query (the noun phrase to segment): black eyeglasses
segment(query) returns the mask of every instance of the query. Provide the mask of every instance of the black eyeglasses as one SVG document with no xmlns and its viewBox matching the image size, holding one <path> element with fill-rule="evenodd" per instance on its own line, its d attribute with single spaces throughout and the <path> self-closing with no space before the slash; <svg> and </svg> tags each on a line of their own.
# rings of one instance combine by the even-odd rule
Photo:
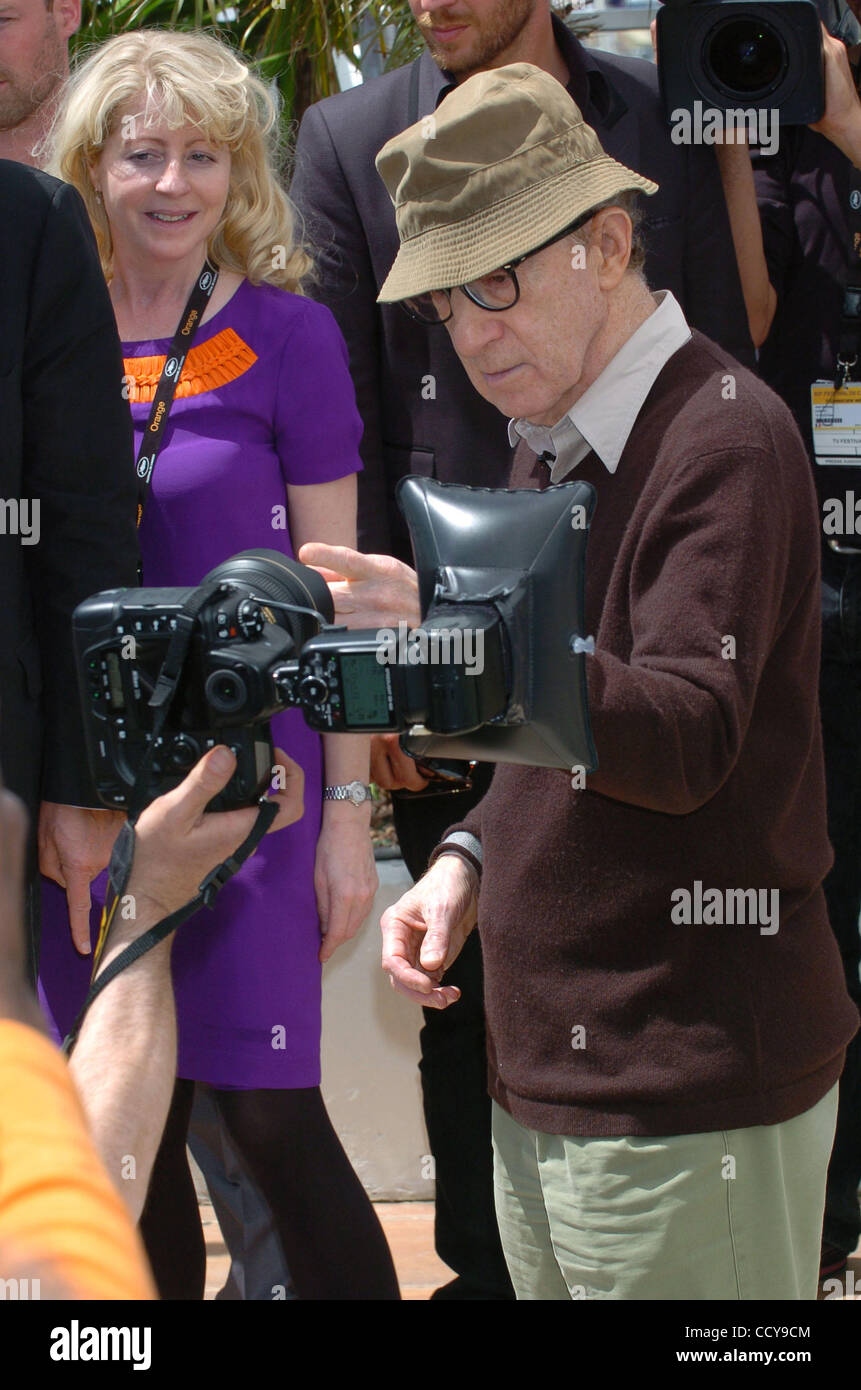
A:
<svg viewBox="0 0 861 1390">
<path fill-rule="evenodd" d="M 411 318 L 424 324 L 432 325 L 446 323 L 453 315 L 451 296 L 456 287 L 476 305 L 490 312 L 500 312 L 515 306 L 520 299 L 520 288 L 515 269 L 528 259 L 575 232 L 594 216 L 594 209 L 581 216 L 559 233 L 524 255 L 511 260 L 492 272 L 459 286 L 435 290 L 400 301 L 402 307 Z"/>
</svg>

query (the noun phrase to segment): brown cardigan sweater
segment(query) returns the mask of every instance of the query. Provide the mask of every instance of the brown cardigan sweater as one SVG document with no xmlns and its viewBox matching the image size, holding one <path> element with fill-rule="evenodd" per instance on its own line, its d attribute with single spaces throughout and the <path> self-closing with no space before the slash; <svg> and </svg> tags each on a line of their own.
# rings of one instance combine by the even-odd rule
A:
<svg viewBox="0 0 861 1390">
<path fill-rule="evenodd" d="M 566 772 L 499 765 L 488 795 L 461 826 L 482 840 L 483 870 L 479 918 L 485 966 L 491 1095 L 519 1122 L 536 1130 L 575 1135 L 662 1135 L 778 1123 L 809 1109 L 836 1083 L 858 1017 L 845 989 L 838 950 L 829 927 L 821 882 L 830 865 L 817 694 L 820 601 L 818 517 L 809 463 L 789 411 L 766 386 L 697 333 L 665 366 L 644 405 L 613 477 L 591 453 L 572 476 L 594 483 L 598 496 L 587 561 L 586 621 L 598 648 L 587 663 L 591 714 L 600 767 L 578 791 Z M 779 931 L 759 923 L 679 923 L 678 890 L 687 890 L 694 905 L 707 889 L 755 889 L 766 904 L 779 892 Z M 516 456 L 511 486 L 544 487 L 548 469 L 523 445 Z"/>
</svg>

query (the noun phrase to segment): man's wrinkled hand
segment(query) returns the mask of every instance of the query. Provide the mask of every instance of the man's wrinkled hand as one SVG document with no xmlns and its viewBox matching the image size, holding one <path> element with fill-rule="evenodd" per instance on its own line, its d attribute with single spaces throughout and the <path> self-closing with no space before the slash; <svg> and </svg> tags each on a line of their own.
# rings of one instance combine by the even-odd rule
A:
<svg viewBox="0 0 861 1390">
<path fill-rule="evenodd" d="M 383 915 L 381 922 L 383 941 L 382 965 L 396 991 L 425 1007 L 443 1009 L 460 999 L 460 989 L 440 983 L 445 972 L 457 957 L 476 922 L 479 881 L 476 871 L 460 856 L 448 854 L 441 856 L 423 878 Z"/>
<path fill-rule="evenodd" d="M 417 627 L 421 620 L 418 593 L 418 580 L 414 570 L 391 556 L 379 555 L 366 555 L 346 547 L 313 542 L 304 544 L 300 549 L 298 558 L 301 562 L 317 569 L 328 584 L 334 605 L 336 619 L 343 622 L 351 629 L 397 628 L 398 622 L 405 621 L 410 628 Z"/>
</svg>

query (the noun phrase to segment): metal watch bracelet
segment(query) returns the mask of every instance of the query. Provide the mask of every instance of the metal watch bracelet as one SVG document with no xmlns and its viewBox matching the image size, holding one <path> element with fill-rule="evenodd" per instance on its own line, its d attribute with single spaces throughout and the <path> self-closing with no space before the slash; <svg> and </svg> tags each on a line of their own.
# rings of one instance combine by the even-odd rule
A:
<svg viewBox="0 0 861 1390">
<path fill-rule="evenodd" d="M 347 784 L 325 786 L 323 792 L 323 801 L 349 801 L 357 807 L 373 799 L 372 787 L 358 780 L 355 780 Z"/>
</svg>

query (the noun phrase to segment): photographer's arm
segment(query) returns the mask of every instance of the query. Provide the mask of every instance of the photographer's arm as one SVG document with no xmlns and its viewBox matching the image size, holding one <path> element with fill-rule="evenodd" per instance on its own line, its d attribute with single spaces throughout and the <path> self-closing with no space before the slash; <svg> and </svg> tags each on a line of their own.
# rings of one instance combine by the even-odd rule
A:
<svg viewBox="0 0 861 1390">
<path fill-rule="evenodd" d="M 715 149 L 728 210 L 733 241 L 747 314 L 750 334 L 755 347 L 759 348 L 768 336 L 777 306 L 777 295 L 770 282 L 749 149 L 746 143 L 716 145 Z"/>
<path fill-rule="evenodd" d="M 63 1058 L 44 1034 L 44 1022 L 24 970 L 23 888 L 27 816 L 21 802 L 0 789 L 0 1277 L 28 1281 L 30 1297 L 52 1298 L 145 1299 L 155 1295 L 138 1237 L 124 1207 L 104 1171 L 88 1130 L 84 1112 Z"/>
<path fill-rule="evenodd" d="M 136 1220 L 140 1215 L 173 1090 L 176 1056 L 176 1023 L 170 971 L 171 936 L 120 973 L 95 1000 L 87 1014 L 69 1065 L 87 1114 L 93 1138 L 109 1174 Z M 225 748 L 215 748 L 200 761 L 179 788 L 150 804 L 137 821 L 134 859 L 131 875 L 109 935 L 97 978 L 126 946 L 193 898 L 207 873 L 234 852 L 251 832 L 257 815 L 256 807 L 206 815 L 205 806 L 226 785 L 235 768 L 235 757 Z M 272 831 L 293 823 L 302 815 L 303 776 L 301 770 L 278 749 L 276 759 L 285 771 L 285 787 L 272 796 L 280 806 Z"/>
<path fill-rule="evenodd" d="M 733 239 L 752 340 L 758 348 L 768 336 L 776 311 L 778 299 L 766 258 L 757 192 L 762 203 L 774 204 L 773 215 L 779 218 L 782 200 L 779 174 L 773 173 L 774 159 L 764 160 L 755 180 L 748 145 L 740 140 L 733 144 L 718 144 L 715 148 L 729 214 Z M 822 120 L 810 127 L 836 145 L 857 168 L 861 168 L 861 108 L 845 45 L 830 36 L 823 26 L 826 104 Z M 777 199 L 769 196 L 776 191 Z"/>
</svg>

